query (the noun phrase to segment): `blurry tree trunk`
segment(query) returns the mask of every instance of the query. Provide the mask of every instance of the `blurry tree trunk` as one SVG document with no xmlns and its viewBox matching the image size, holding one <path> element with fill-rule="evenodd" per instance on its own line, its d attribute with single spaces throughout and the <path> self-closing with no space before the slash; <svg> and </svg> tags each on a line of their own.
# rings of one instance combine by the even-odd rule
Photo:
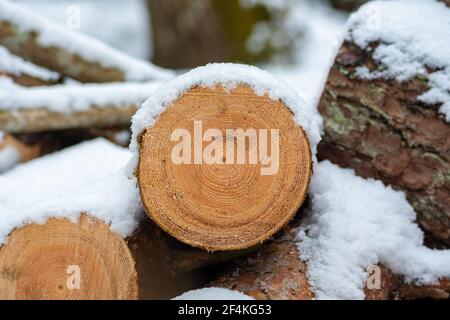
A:
<svg viewBox="0 0 450 320">
<path fill-rule="evenodd" d="M 247 46 L 247 41 L 251 36 L 256 25 L 261 22 L 272 23 L 275 18 L 263 4 L 249 7 L 243 7 L 240 0 L 147 0 L 151 15 L 154 49 L 153 62 L 161 66 L 172 68 L 188 68 L 206 64 L 212 62 L 235 62 L 254 63 L 266 60 L 276 51 L 281 51 L 287 48 L 281 48 L 275 49 L 269 45 L 264 46 L 261 50 L 252 53 Z M 276 31 L 283 31 L 281 27 Z"/>
</svg>

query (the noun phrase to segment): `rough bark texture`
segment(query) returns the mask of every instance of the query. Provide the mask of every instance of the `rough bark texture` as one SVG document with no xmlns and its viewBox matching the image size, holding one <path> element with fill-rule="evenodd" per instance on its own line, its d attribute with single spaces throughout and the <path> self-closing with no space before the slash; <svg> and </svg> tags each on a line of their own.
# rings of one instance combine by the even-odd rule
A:
<svg viewBox="0 0 450 320">
<path fill-rule="evenodd" d="M 239 0 L 148 0 L 149 8 L 151 15 L 154 49 L 153 62 L 163 67 L 176 68 L 188 68 L 206 64 L 212 62 L 234 62 L 255 63 L 265 61 L 275 53 L 288 52 L 294 42 L 288 43 L 284 46 L 276 48 L 268 42 L 262 50 L 256 53 L 250 51 L 247 47 L 247 41 L 250 37 L 256 24 L 260 22 L 277 23 L 276 19 L 282 19 L 267 10 L 265 6 L 259 5 L 254 7 L 244 8 Z M 277 28 L 278 37 L 283 28 Z M 294 34 L 286 32 L 286 36 L 290 37 Z"/>
<path fill-rule="evenodd" d="M 403 83 L 384 80 L 364 81 L 354 76 L 355 67 L 364 65 L 373 70 L 378 67 L 369 55 L 350 43 L 344 43 L 332 68 L 318 109 L 324 118 L 325 134 L 319 148 L 319 159 L 328 159 L 340 166 L 354 168 L 359 175 L 379 179 L 406 193 L 408 200 L 417 212 L 419 225 L 437 239 L 450 245 L 450 126 L 438 111 L 438 106 L 426 106 L 419 102 L 417 97 L 428 90 L 427 79 L 419 78 Z"/>
<path fill-rule="evenodd" d="M 242 292 L 259 300 L 310 300 L 314 298 L 314 294 L 310 290 L 306 273 L 308 268 L 305 263 L 299 259 L 299 254 L 296 243 L 293 241 L 296 235 L 296 231 L 300 221 L 297 216 L 295 221 L 284 229 L 281 233 L 255 253 L 247 257 L 234 261 L 226 271 L 210 284 L 211 286 L 222 287 Z"/>
<path fill-rule="evenodd" d="M 54 112 L 44 109 L 25 109 L 12 112 L 0 109 L 0 130 L 11 133 L 27 133 L 48 131 L 57 130 L 91 128 L 98 128 L 114 126 L 129 126 L 133 115 L 137 109 L 137 105 L 132 105 L 125 107 L 103 107 L 99 108 L 94 106 L 86 111 L 69 113 L 62 113 Z"/>
<path fill-rule="evenodd" d="M 90 61 L 84 59 L 78 55 L 70 53 L 62 48 L 52 46 L 46 47 L 39 44 L 37 40 L 38 35 L 34 32 L 21 31 L 20 27 L 5 21 L 0 21 L 0 45 L 4 46 L 11 52 L 19 56 L 36 64 L 59 73 L 63 76 L 67 76 L 82 82 L 116 82 L 125 80 L 125 75 L 119 70 L 112 68 L 108 68 L 101 66 L 98 62 Z"/>
<path fill-rule="evenodd" d="M 259 300 L 310 300 L 316 298 L 308 283 L 306 263 L 300 260 L 298 248 L 295 239 L 301 222 L 299 213 L 294 221 L 288 226 L 282 232 L 252 255 L 234 261 L 213 281 L 208 286 L 221 287 L 242 292 Z M 450 295 L 450 282 L 446 279 L 441 280 L 439 284 L 431 286 L 419 287 L 405 283 L 402 278 L 392 273 L 381 264 L 381 289 L 369 289 L 365 287 L 366 300 L 392 300 L 425 298 L 442 299 L 448 299 Z"/>
</svg>

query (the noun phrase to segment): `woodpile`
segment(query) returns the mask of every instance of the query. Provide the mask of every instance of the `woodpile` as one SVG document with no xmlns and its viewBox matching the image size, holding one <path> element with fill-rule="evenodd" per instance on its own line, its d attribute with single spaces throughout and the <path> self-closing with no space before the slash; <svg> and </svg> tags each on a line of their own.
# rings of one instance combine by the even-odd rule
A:
<svg viewBox="0 0 450 320">
<path fill-rule="evenodd" d="M 316 161 L 328 160 L 343 167 L 354 169 L 357 175 L 380 180 L 405 194 L 417 214 L 417 222 L 426 232 L 426 245 L 443 250 L 450 245 L 450 127 L 436 104 L 425 107 L 418 97 L 430 89 L 429 82 L 419 76 L 405 82 L 388 79 L 360 79 L 355 76 L 357 68 L 382 69 L 372 53 L 379 43 L 371 43 L 371 50 L 364 50 L 348 39 L 342 46 L 332 67 L 318 107 L 324 121 L 324 134 L 319 145 L 319 126 L 296 93 L 285 83 L 254 67 L 228 64 L 214 64 L 194 70 L 159 86 L 161 82 L 172 78 L 172 73 L 127 56 L 97 41 L 71 31 L 67 35 L 75 47 L 64 45 L 59 32 L 47 42 L 41 40 L 57 29 L 4 0 L 0 0 L 0 54 L 14 62 L 15 68 L 0 70 L 0 106 L 0 300 L 95 300 L 171 299 L 189 290 L 201 288 L 221 288 L 238 291 L 257 300 L 315 300 L 320 294 L 311 277 L 312 264 L 301 243 L 311 230 L 305 229 L 325 202 L 324 195 L 313 188 L 320 164 Z M 409 278 L 382 258 L 394 247 L 385 244 L 369 260 L 378 260 L 371 268 L 364 257 L 352 271 L 359 270 L 359 290 L 366 300 L 433 299 L 450 299 L 450 280 L 440 276 L 428 286 Z M 175 21 L 161 21 L 171 10 L 184 11 L 187 3 L 180 0 L 165 1 L 164 6 L 148 0 L 153 15 L 160 10 L 153 23 L 157 28 L 155 61 L 171 66 L 175 59 L 190 67 L 207 58 L 192 56 L 200 50 L 222 60 L 224 52 L 243 60 L 246 52 L 234 52 L 209 30 L 186 51 L 185 59 L 178 59 L 180 53 L 161 44 L 168 28 L 177 28 L 183 41 L 191 41 L 195 34 Z M 417 248 L 427 250 L 411 230 L 394 225 L 392 235 L 411 236 Z M 255 25 L 265 13 L 264 8 L 242 12 Z M 205 12 L 227 15 L 231 12 L 220 12 L 223 2 L 206 2 Z M 333 1 L 338 6 L 350 10 L 366 1 Z M 346 221 L 363 232 L 384 231 L 379 225 L 368 231 L 361 221 Z M 7 14 L 16 10 L 31 19 L 27 25 Z M 378 285 L 374 288 L 369 282 L 372 267 L 379 271 Z M 414 231 L 420 231 L 402 209 L 395 208 Z M 342 236 L 343 245 L 356 242 L 357 233 Z M 200 24 L 210 25 L 211 15 L 205 15 Z M 366 199 L 354 199 L 356 210 Z M 352 211 L 344 205 L 340 211 L 346 214 Z M 348 187 L 343 179 L 336 189 Z M 341 221 L 333 225 L 347 231 Z M 336 192 L 326 201 L 335 203 Z M 435 260 L 450 261 L 444 254 Z M 206 40 L 212 52 L 203 49 Z M 104 52 L 105 59 L 97 59 Z"/>
</svg>

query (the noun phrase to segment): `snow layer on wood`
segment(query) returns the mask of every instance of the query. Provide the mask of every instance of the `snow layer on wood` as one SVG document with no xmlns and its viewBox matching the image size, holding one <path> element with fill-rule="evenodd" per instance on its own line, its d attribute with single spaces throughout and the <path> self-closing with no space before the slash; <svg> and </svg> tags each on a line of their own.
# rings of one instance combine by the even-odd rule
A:
<svg viewBox="0 0 450 320">
<path fill-rule="evenodd" d="M 173 299 L 174 300 L 254 300 L 253 298 L 246 295 L 238 291 L 221 288 L 210 287 L 212 288 L 206 288 L 194 290 L 189 291 Z"/>
<path fill-rule="evenodd" d="M 273 100 L 281 100 L 285 105 L 291 109 L 294 114 L 294 118 L 297 122 L 307 133 L 311 146 L 313 154 L 315 155 L 316 146 L 320 140 L 320 132 L 321 120 L 315 109 L 309 108 L 303 101 L 298 94 L 289 84 L 282 80 L 276 78 L 269 73 L 253 66 L 225 63 L 220 63 L 216 64 L 212 64 L 194 69 L 168 82 L 161 85 L 142 106 L 134 116 L 132 120 L 132 138 L 130 147 L 134 154 L 133 160 L 130 163 L 130 168 L 133 172 L 137 165 L 139 148 L 137 141 L 138 136 L 147 128 L 153 126 L 160 114 L 178 98 L 184 93 L 195 86 L 206 87 L 213 87 L 219 84 L 230 90 L 241 84 L 248 85 L 254 90 L 256 94 L 262 96 L 266 94 Z"/>
<path fill-rule="evenodd" d="M 78 112 L 87 110 L 94 107 L 100 108 L 105 107 L 127 107 L 131 105 L 139 105 L 152 94 L 153 90 L 161 84 L 159 82 L 139 83 L 121 83 L 99 84 L 78 84 L 78 83 L 38 87 L 26 88 L 14 84 L 8 79 L 0 77 L 0 110 L 11 110 L 43 108 L 51 111 L 64 113 L 67 112 Z"/>
<path fill-rule="evenodd" d="M 53 80 L 57 80 L 59 77 L 58 73 L 53 72 L 41 67 L 37 66 L 18 57 L 13 55 L 4 47 L 0 46 L 0 72 L 5 72 L 12 75 L 19 76 L 24 74 L 46 81 Z"/>
<path fill-rule="evenodd" d="M 124 237 L 129 236 L 138 224 L 141 214 L 139 195 L 136 185 L 136 180 L 128 178 L 123 168 L 131 156 L 129 150 L 114 145 L 106 140 L 99 138 L 38 159 L 18 166 L 6 173 L 0 176 L 0 244 L 4 243 L 8 236 L 14 229 L 30 223 L 44 223 L 48 217 L 68 218 L 76 222 L 81 213 L 86 213 L 111 225 L 111 229 Z"/>
<path fill-rule="evenodd" d="M 409 281 L 419 284 L 432 284 L 442 277 L 450 277 L 450 250 L 439 251 L 426 248 L 423 244 L 424 237 L 422 232 L 415 222 L 416 214 L 407 201 L 405 195 L 390 188 L 375 180 L 365 180 L 355 175 L 354 171 L 340 168 L 325 160 L 316 166 L 311 186 L 312 211 L 298 236 L 300 256 L 308 263 L 308 277 L 318 299 L 364 299 L 363 287 L 367 278 L 366 268 L 381 263 L 398 275 L 402 275 Z"/>
<path fill-rule="evenodd" d="M 382 64 L 383 69 L 371 72 L 366 68 L 361 68 L 358 73 L 361 77 L 370 79 L 382 77 L 389 78 L 394 78 L 401 82 L 419 76 L 425 76 L 429 79 L 430 90 L 418 98 L 423 102 L 432 105 L 437 104 L 442 105 L 440 110 L 445 115 L 447 122 L 450 122 L 450 9 L 443 3 L 436 0 L 401 0 L 399 1 L 374 1 L 366 5 L 350 18 L 348 25 L 349 30 L 347 38 L 362 48 L 367 48 L 370 43 L 378 42 L 380 43 L 373 53 L 374 59 Z"/>
<path fill-rule="evenodd" d="M 37 40 L 44 47 L 54 46 L 62 48 L 87 60 L 99 63 L 104 67 L 115 68 L 123 72 L 129 81 L 161 80 L 166 80 L 172 77 L 172 73 L 145 61 L 133 58 L 107 45 L 100 41 L 83 34 L 70 30 L 59 24 L 46 19 L 29 10 L 5 0 L 0 0 L 0 20 L 7 21 L 17 26 L 21 31 L 38 33 Z"/>
</svg>

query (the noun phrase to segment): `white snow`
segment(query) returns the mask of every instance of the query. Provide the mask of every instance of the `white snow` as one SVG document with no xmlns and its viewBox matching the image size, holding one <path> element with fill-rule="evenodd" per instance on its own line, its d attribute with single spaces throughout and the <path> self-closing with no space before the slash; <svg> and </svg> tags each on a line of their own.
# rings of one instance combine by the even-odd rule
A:
<svg viewBox="0 0 450 320">
<path fill-rule="evenodd" d="M 160 85 L 160 82 L 138 83 L 120 83 L 98 84 L 78 84 L 78 83 L 47 86 L 26 88 L 16 85 L 9 79 L 0 77 L 0 110 L 14 110 L 43 108 L 52 111 L 66 113 L 84 111 L 94 107 L 100 108 L 105 107 L 127 107 L 131 105 L 139 105 L 152 94 L 155 89 Z"/>
<path fill-rule="evenodd" d="M 173 300 L 254 300 L 253 298 L 246 295 L 238 291 L 221 288 L 211 287 L 212 288 L 207 288 L 192 290 L 185 293 L 179 296 L 174 298 Z"/>
<path fill-rule="evenodd" d="M 146 0 L 56 0 L 14 0 L 14 2 L 42 15 L 51 20 L 59 23 L 68 29 L 73 29 L 98 39 L 122 51 L 135 57 L 147 60 L 150 56 L 151 52 L 151 41 L 152 37 L 150 27 L 149 15 L 146 6 Z M 101 27 L 99 27 L 99 21 L 101 21 Z"/>
<path fill-rule="evenodd" d="M 278 79 L 269 73 L 253 66 L 224 63 L 217 63 L 194 69 L 172 80 L 161 85 L 142 106 L 133 117 L 132 122 L 132 137 L 130 147 L 134 155 L 129 167 L 132 172 L 136 168 L 139 150 L 139 146 L 137 142 L 137 138 L 145 129 L 154 125 L 158 117 L 168 106 L 189 89 L 196 86 L 205 87 L 213 87 L 219 84 L 223 85 L 226 89 L 231 89 L 236 87 L 240 84 L 245 84 L 250 86 L 254 90 L 256 94 L 261 96 L 267 94 L 272 100 L 281 100 L 294 114 L 294 118 L 303 128 L 307 133 L 314 156 L 316 147 L 320 139 L 320 133 L 321 119 L 317 114 L 316 110 L 311 110 L 303 101 L 298 94 L 289 84 L 282 80 Z"/>
<path fill-rule="evenodd" d="M 19 163 L 21 157 L 18 151 L 14 148 L 10 146 L 6 146 L 2 148 L 0 145 L 0 174 L 1 173 L 10 169 L 18 163 Z M 0 144 L 1 144 L 1 138 L 0 140 Z"/>
<path fill-rule="evenodd" d="M 78 32 L 69 29 L 55 22 L 50 21 L 43 17 L 39 16 L 34 12 L 7 0 L 0 0 L 0 20 L 7 21 L 19 27 L 21 31 L 28 32 L 34 31 L 38 33 L 37 41 L 43 46 L 47 47 L 54 46 L 61 47 L 70 52 L 78 55 L 87 60 L 96 62 L 105 67 L 116 68 L 124 73 L 127 81 L 167 80 L 173 77 L 172 72 L 158 67 L 148 62 L 131 57 L 113 48 L 98 40 Z"/>
<path fill-rule="evenodd" d="M 318 299 L 364 299 L 363 287 L 367 277 L 366 271 L 368 267 L 381 263 L 397 274 L 405 276 L 407 280 L 419 284 L 432 284 L 442 277 L 450 277 L 450 250 L 439 251 L 426 248 L 423 244 L 423 233 L 415 222 L 416 214 L 407 201 L 404 193 L 395 191 L 390 187 L 384 186 L 380 181 L 364 179 L 356 176 L 352 170 L 340 168 L 325 160 L 316 166 L 310 190 L 312 209 L 298 236 L 300 256 L 308 263 L 308 277 Z"/>
<path fill-rule="evenodd" d="M 370 79 L 383 77 L 404 81 L 408 80 L 417 76 L 424 76 L 428 78 L 431 89 L 418 98 L 423 102 L 432 105 L 436 104 L 441 105 L 440 110 L 445 116 L 448 123 L 450 121 L 450 10 L 443 3 L 436 0 L 399 0 L 395 1 L 373 1 L 363 7 L 349 19 L 347 39 L 355 43 L 362 48 L 367 48 L 370 43 L 381 42 L 373 53 L 373 58 L 382 65 L 383 69 L 370 72 L 365 67 L 357 71 L 360 77 Z"/>
<path fill-rule="evenodd" d="M 68 218 L 76 222 L 81 213 L 86 213 L 111 225 L 111 229 L 123 237 L 129 236 L 137 226 L 141 218 L 142 213 L 136 181 L 127 177 L 124 167 L 131 157 L 129 150 L 116 146 L 104 139 L 99 138 L 32 161 L 28 163 L 19 165 L 10 171 L 0 176 L 0 244 L 4 243 L 9 235 L 14 229 L 30 223 L 44 223 L 48 217 Z"/>
<path fill-rule="evenodd" d="M 317 114 L 318 121 L 323 121 L 317 111 L 317 106 L 323 90 L 330 68 L 334 62 L 336 54 L 340 47 L 346 30 L 345 27 L 347 15 L 332 9 L 328 6 L 320 1 L 312 0 L 298 0 L 293 2 L 288 17 L 287 25 L 293 25 L 294 30 L 298 30 L 298 24 L 301 24 L 304 34 L 300 40 L 296 42 L 296 46 L 297 56 L 295 65 L 270 64 L 264 67 L 268 71 L 285 80 L 296 89 L 305 102 L 309 112 Z M 275 5 L 283 6 L 285 2 L 289 2 L 289 0 L 271 0 L 271 5 Z M 265 0 L 250 0 L 259 2 Z"/>
<path fill-rule="evenodd" d="M 53 80 L 57 80 L 59 77 L 58 73 L 53 72 L 41 67 L 35 65 L 31 63 L 11 54 L 6 48 L 0 46 L 0 72 L 6 72 L 10 74 L 18 76 L 23 75 L 27 75 L 46 81 Z"/>
</svg>

